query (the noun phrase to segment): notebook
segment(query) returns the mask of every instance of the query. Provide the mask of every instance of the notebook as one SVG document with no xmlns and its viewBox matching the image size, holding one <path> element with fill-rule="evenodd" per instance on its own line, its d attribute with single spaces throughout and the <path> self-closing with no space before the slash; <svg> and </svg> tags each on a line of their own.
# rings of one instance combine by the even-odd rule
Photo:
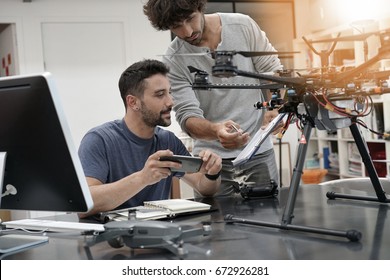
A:
<svg viewBox="0 0 390 280">
<path fill-rule="evenodd" d="M 255 155 L 255 154 L 267 137 L 271 134 L 275 127 L 283 118 L 286 114 L 287 113 L 283 113 L 279 114 L 267 125 L 265 129 L 259 129 L 258 131 L 252 139 L 241 152 L 231 163 L 235 166 L 242 164 L 246 162 Z"/>
<path fill-rule="evenodd" d="M 173 217 L 183 214 L 193 214 L 211 211 L 211 205 L 195 201 L 184 199 L 166 199 L 168 200 L 145 201 L 143 206 L 138 206 L 136 207 L 107 212 L 102 214 L 106 221 L 113 220 L 124 220 L 129 219 L 129 215 L 135 214 L 135 220 L 155 220 Z"/>
</svg>

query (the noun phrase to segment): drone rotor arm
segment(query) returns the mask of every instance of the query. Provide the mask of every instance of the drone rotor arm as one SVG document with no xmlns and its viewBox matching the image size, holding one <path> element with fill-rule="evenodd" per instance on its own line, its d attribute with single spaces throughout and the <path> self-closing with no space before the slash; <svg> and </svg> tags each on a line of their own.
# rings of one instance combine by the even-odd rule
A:
<svg viewBox="0 0 390 280">
<path fill-rule="evenodd" d="M 252 78 L 256 78 L 266 80 L 277 83 L 285 85 L 296 86 L 301 86 L 305 84 L 306 83 L 306 79 L 305 78 L 297 77 L 292 78 L 286 77 L 282 77 L 267 75 L 258 73 L 254 73 L 240 70 L 237 70 L 237 75 L 239 76 L 243 76 Z"/>
</svg>

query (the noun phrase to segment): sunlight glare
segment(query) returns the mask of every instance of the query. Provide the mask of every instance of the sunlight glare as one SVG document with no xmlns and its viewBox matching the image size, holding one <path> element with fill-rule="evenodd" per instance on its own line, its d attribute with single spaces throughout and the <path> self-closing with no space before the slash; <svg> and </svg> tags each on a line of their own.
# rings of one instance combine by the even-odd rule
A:
<svg viewBox="0 0 390 280">
<path fill-rule="evenodd" d="M 339 0 L 334 3 L 334 7 L 337 7 L 339 15 L 343 22 L 346 23 L 351 24 L 359 22 L 369 21 L 382 19 L 388 15 L 390 11 L 390 1 L 386 0 Z"/>
</svg>

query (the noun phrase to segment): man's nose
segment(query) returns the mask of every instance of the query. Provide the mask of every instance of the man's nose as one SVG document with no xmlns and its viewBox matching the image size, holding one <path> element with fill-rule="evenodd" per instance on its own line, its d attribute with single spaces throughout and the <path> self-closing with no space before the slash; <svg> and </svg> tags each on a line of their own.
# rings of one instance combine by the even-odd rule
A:
<svg viewBox="0 0 390 280">
<path fill-rule="evenodd" d="M 192 36 L 193 32 L 193 31 L 192 27 L 188 24 L 183 24 L 182 29 L 182 31 L 183 37 L 188 38 Z"/>
<path fill-rule="evenodd" d="M 170 107 L 173 106 L 174 100 L 173 101 L 173 97 L 170 93 L 168 96 L 168 98 L 166 104 L 169 108 Z"/>
</svg>

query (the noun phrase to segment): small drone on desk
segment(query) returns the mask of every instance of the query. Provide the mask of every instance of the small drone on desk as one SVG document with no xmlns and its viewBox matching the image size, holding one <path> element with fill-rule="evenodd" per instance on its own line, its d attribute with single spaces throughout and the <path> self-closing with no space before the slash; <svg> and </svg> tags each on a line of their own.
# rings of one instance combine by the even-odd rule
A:
<svg viewBox="0 0 390 280">
<path fill-rule="evenodd" d="M 134 249 L 138 248 L 143 249 L 165 249 L 180 257 L 185 256 L 188 252 L 184 247 L 184 240 L 190 237 L 199 236 L 208 236 L 211 232 L 211 225 L 206 223 L 195 226 L 189 225 L 182 225 L 165 221 L 152 221 L 128 220 L 126 221 L 115 221 L 109 222 L 104 225 L 105 231 L 102 233 L 93 237 L 88 243 L 91 245 L 106 241 L 114 248 L 120 248 L 124 246 Z"/>
</svg>

